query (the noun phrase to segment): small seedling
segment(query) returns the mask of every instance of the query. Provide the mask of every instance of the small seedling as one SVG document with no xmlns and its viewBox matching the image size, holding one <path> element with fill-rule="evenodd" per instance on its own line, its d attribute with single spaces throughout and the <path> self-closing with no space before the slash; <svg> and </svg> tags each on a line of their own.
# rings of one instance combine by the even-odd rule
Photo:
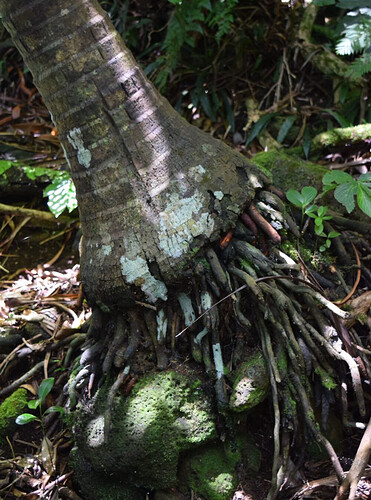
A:
<svg viewBox="0 0 371 500">
<path fill-rule="evenodd" d="M 47 414 L 55 412 L 63 414 L 65 408 L 58 406 L 52 406 L 47 409 L 43 412 L 43 404 L 47 396 L 50 392 L 54 385 L 54 377 L 50 377 L 42 381 L 39 387 L 38 392 L 38 398 L 28 401 L 28 407 L 34 410 L 39 409 L 39 417 L 33 414 L 29 413 L 23 413 L 19 415 L 16 419 L 16 423 L 19 425 L 24 425 L 33 421 L 37 421 L 40 422 L 44 435 L 45 434 L 44 430 L 43 419 Z"/>
<path fill-rule="evenodd" d="M 318 192 L 315 187 L 307 186 L 302 188 L 301 193 L 295 190 L 290 190 L 285 194 L 290 202 L 302 210 L 302 226 L 305 214 L 309 217 L 314 219 L 315 234 L 320 237 L 326 238 L 325 243 L 318 248 L 322 252 L 331 247 L 331 240 L 341 234 L 335 231 L 330 231 L 327 235 L 324 231 L 324 222 L 332 219 L 332 215 L 328 215 L 328 206 L 323 206 L 311 205 L 312 201 L 316 198 Z"/>
<path fill-rule="evenodd" d="M 302 213 L 301 226 L 303 226 L 306 210 L 311 209 L 311 204 L 316 197 L 318 193 L 317 189 L 311 186 L 306 186 L 302 188 L 301 192 L 291 189 L 287 191 L 286 196 L 287 198 L 292 204 L 301 209 Z"/>
</svg>

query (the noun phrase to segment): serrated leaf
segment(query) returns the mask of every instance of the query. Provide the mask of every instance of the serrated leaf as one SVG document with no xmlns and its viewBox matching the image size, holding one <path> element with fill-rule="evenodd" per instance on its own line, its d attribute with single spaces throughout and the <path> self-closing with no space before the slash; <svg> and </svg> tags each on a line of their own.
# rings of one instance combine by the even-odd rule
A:
<svg viewBox="0 0 371 500">
<path fill-rule="evenodd" d="M 371 217 L 371 190 L 362 184 L 361 185 L 360 183 L 359 188 L 357 195 L 357 202 L 359 207 L 364 213 L 370 217 Z"/>
<path fill-rule="evenodd" d="M 323 176 L 322 181 L 324 185 L 329 185 L 334 183 L 339 184 L 347 183 L 350 182 L 354 182 L 354 181 L 353 177 L 349 174 L 340 170 L 333 170 L 329 172 L 328 172 Z"/>
<path fill-rule="evenodd" d="M 334 191 L 334 195 L 335 199 L 345 207 L 348 213 L 350 213 L 354 210 L 355 206 L 354 196 L 358 193 L 358 184 L 355 182 L 348 182 L 338 186 Z"/>
<path fill-rule="evenodd" d="M 12 167 L 13 163 L 11 161 L 1 160 L 0 161 L 0 175 L 4 173 L 6 171 Z"/>
<path fill-rule="evenodd" d="M 312 186 L 306 186 L 302 188 L 301 192 L 304 206 L 306 206 L 314 200 L 318 193 L 317 189 Z"/>
<path fill-rule="evenodd" d="M 294 205 L 300 208 L 304 207 L 303 206 L 303 199 L 301 193 L 296 190 L 291 189 L 287 191 L 286 196 L 289 201 Z"/>
<path fill-rule="evenodd" d="M 34 415 L 27 413 L 25 413 L 18 416 L 15 421 L 18 425 L 24 425 L 33 421 L 38 420 L 38 418 Z"/>
<path fill-rule="evenodd" d="M 55 381 L 54 377 L 49 377 L 51 378 L 44 379 L 41 383 L 38 390 L 38 395 L 42 403 L 44 401 L 46 397 L 50 392 L 53 386 Z"/>
</svg>

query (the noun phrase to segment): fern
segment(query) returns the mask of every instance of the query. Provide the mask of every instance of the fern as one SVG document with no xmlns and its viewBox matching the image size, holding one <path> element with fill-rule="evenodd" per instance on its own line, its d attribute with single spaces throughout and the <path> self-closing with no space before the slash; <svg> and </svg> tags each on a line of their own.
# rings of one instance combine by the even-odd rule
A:
<svg viewBox="0 0 371 500">
<path fill-rule="evenodd" d="M 165 39 L 161 47 L 162 54 L 157 59 L 157 60 L 146 68 L 146 73 L 157 73 L 155 81 L 160 90 L 164 90 L 169 79 L 182 60 L 182 50 L 187 46 L 194 48 L 197 40 L 201 36 L 205 36 L 205 27 L 209 28 L 214 32 L 213 36 L 218 44 L 229 32 L 234 19 L 234 10 L 239 0 L 214 0 L 213 4 L 210 0 L 168 0 L 175 7 L 168 23 Z"/>
<path fill-rule="evenodd" d="M 238 0 L 222 0 L 222 1 L 215 3 L 215 5 L 209 14 L 206 22 L 208 26 L 212 27 L 217 27 L 217 31 L 215 37 L 217 42 L 220 43 L 221 39 L 228 33 L 234 20 L 234 9 L 238 3 Z"/>
<path fill-rule="evenodd" d="M 342 55 L 350 55 L 360 53 L 371 47 L 371 9 L 366 8 L 355 11 L 349 12 L 345 17 L 343 34 L 343 38 L 337 43 L 336 50 L 337 54 Z"/>
<path fill-rule="evenodd" d="M 366 73 L 371 72 L 371 52 L 366 52 L 363 54 L 354 61 L 351 64 L 348 71 L 348 75 L 351 75 L 357 78 L 359 78 L 366 74 Z"/>
</svg>

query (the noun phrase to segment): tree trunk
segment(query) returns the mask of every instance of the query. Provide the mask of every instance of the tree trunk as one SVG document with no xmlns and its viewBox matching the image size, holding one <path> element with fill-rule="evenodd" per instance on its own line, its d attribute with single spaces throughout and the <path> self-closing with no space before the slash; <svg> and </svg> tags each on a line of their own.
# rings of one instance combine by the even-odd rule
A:
<svg viewBox="0 0 371 500">
<path fill-rule="evenodd" d="M 155 89 L 145 76 L 97 1 L 37 0 L 25 3 L 20 0 L 0 1 L 3 21 L 30 70 L 56 125 L 76 188 L 83 233 L 81 268 L 84 291 L 92 305 L 123 307 L 139 295 L 128 290 L 141 288 L 147 301 L 166 300 L 170 283 L 184 279 L 184 269 L 197 249 L 233 226 L 242 206 L 252 199 L 256 187 L 261 186 L 263 176 L 249 164 L 246 158 L 186 122 Z"/>
</svg>

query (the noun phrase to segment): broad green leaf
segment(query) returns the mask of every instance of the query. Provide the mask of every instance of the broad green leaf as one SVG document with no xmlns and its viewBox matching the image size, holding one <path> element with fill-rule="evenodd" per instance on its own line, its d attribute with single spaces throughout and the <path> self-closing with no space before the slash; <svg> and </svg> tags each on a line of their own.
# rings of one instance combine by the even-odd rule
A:
<svg viewBox="0 0 371 500">
<path fill-rule="evenodd" d="M 328 172 L 323 176 L 322 181 L 324 185 L 329 185 L 334 183 L 339 184 L 347 183 L 350 182 L 354 182 L 354 181 L 353 177 L 349 174 L 340 170 L 333 170 L 329 172 Z"/>
<path fill-rule="evenodd" d="M 39 420 L 36 416 L 28 413 L 25 413 L 18 416 L 15 421 L 18 425 L 24 425 L 33 421 L 38 420 Z"/>
<path fill-rule="evenodd" d="M 346 182 L 348 183 L 341 184 L 335 189 L 334 194 L 335 199 L 345 207 L 348 213 L 350 213 L 354 210 L 355 206 L 354 196 L 358 193 L 358 186 L 357 182 Z"/>
<path fill-rule="evenodd" d="M 70 213 L 77 207 L 76 191 L 71 179 L 69 178 L 56 178 L 44 191 L 44 196 L 48 196 L 48 207 L 55 217 L 58 217 L 67 208 Z"/>
<path fill-rule="evenodd" d="M 368 173 L 362 174 L 359 176 L 358 180 L 362 182 L 363 183 L 367 182 L 371 182 L 371 174 L 369 171 Z"/>
<path fill-rule="evenodd" d="M 302 192 L 301 190 L 304 206 L 310 205 L 308 204 L 311 203 L 317 195 L 318 193 L 317 189 L 312 186 L 306 186 L 302 188 Z"/>
<path fill-rule="evenodd" d="M 40 405 L 41 401 L 40 399 L 36 399 L 29 401 L 27 404 L 27 406 L 31 409 L 35 409 Z"/>
<path fill-rule="evenodd" d="M 362 184 L 360 184 L 357 196 L 357 202 L 359 207 L 364 213 L 370 217 L 371 217 L 371 192 L 369 188 L 368 188 Z"/>
<path fill-rule="evenodd" d="M 49 377 L 51 378 L 44 379 L 41 383 L 38 390 L 38 395 L 42 403 L 44 401 L 46 397 L 50 392 L 54 384 L 54 377 Z"/>
<path fill-rule="evenodd" d="M 248 137 L 247 138 L 245 145 L 246 147 L 264 130 L 268 124 L 272 117 L 276 115 L 275 113 L 270 113 L 263 115 L 254 125 Z"/>
<path fill-rule="evenodd" d="M 321 206 L 319 207 L 317 212 L 319 217 L 323 217 L 327 212 L 328 211 L 328 207 L 326 206 Z"/>
<path fill-rule="evenodd" d="M 45 411 L 44 415 L 51 413 L 58 413 L 62 415 L 64 412 L 65 411 L 63 407 L 59 406 L 51 406 Z"/>
<path fill-rule="evenodd" d="M 0 161 L 0 175 L 4 173 L 6 171 L 12 167 L 13 163 L 11 161 L 1 160 Z"/>
<path fill-rule="evenodd" d="M 296 190 L 291 189 L 287 191 L 286 196 L 289 201 L 294 205 L 300 208 L 304 207 L 303 206 L 303 199 L 301 193 Z"/>
<path fill-rule="evenodd" d="M 281 126 L 277 136 L 277 141 L 278 143 L 282 143 L 286 137 L 289 131 L 294 123 L 296 119 L 296 115 L 294 115 L 286 118 L 286 119 Z"/>
</svg>

